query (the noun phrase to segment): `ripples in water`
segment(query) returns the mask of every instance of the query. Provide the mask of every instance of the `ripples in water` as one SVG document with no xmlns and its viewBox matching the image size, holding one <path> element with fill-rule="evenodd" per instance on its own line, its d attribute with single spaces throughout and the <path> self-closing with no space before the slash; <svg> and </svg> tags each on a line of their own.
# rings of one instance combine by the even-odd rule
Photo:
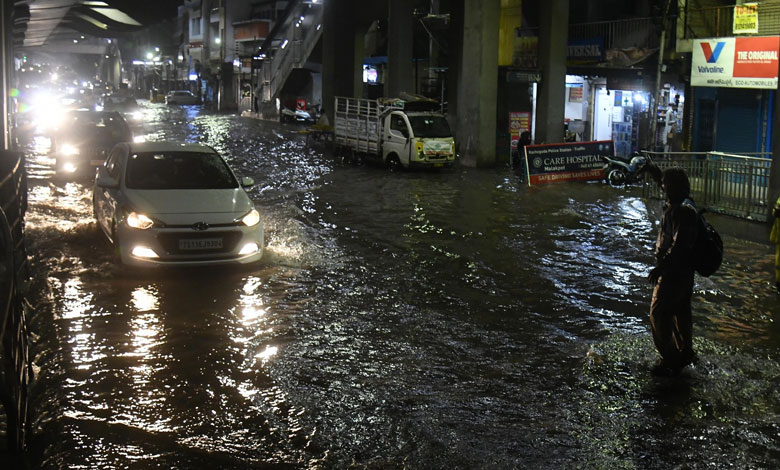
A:
<svg viewBox="0 0 780 470">
<path fill-rule="evenodd" d="M 522 468 L 531 466 L 595 468 L 770 467 L 780 459 L 778 445 L 778 305 L 769 288 L 773 268 L 771 249 L 725 236 L 727 254 L 722 271 L 709 279 L 696 279 L 694 324 L 700 364 L 675 381 L 655 380 L 648 374 L 655 355 L 647 324 L 650 289 L 644 278 L 650 267 L 659 205 L 642 200 L 636 190 L 616 191 L 599 183 L 528 188 L 504 169 L 390 174 L 378 168 L 342 166 L 325 153 L 309 148 L 294 128 L 232 116 L 203 114 L 198 108 L 146 104 L 148 120 L 140 130 L 148 139 L 171 138 L 207 143 L 223 153 L 237 172 L 257 180 L 250 194 L 263 214 L 268 244 L 262 264 L 243 270 L 204 270 L 131 273 L 111 265 L 108 248 L 90 219 L 91 191 L 88 183 L 51 182 L 44 142 L 31 143 L 28 231 L 40 289 L 34 325 L 40 337 L 36 359 L 43 368 L 37 386 L 35 443 L 42 468 Z"/>
</svg>

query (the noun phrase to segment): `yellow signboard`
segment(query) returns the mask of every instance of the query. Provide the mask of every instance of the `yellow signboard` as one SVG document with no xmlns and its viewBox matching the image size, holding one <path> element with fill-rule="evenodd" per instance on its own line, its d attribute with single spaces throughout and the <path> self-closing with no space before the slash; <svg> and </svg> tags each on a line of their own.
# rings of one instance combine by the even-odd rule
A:
<svg viewBox="0 0 780 470">
<path fill-rule="evenodd" d="M 745 3 L 745 4 L 734 6 L 733 23 L 733 34 L 758 34 L 758 3 Z"/>
</svg>

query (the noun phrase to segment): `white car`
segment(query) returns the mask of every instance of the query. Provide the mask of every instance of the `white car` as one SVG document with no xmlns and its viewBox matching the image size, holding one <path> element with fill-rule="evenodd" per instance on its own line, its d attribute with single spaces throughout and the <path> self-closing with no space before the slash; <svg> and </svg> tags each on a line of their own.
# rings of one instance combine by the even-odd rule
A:
<svg viewBox="0 0 780 470">
<path fill-rule="evenodd" d="M 165 100 L 166 104 L 173 104 L 188 105 L 199 104 L 198 97 L 191 92 L 187 90 L 175 90 L 177 91 L 172 91 L 165 95 Z"/>
<path fill-rule="evenodd" d="M 128 266 L 203 266 L 225 264 L 247 264 L 261 260 L 264 243 L 264 232 L 261 217 L 244 188 L 253 186 L 254 181 L 247 177 L 238 179 L 222 157 L 210 147 L 198 144 L 167 142 L 118 143 L 111 151 L 104 165 L 98 169 L 93 192 L 93 209 L 97 224 L 113 245 L 115 259 Z"/>
</svg>

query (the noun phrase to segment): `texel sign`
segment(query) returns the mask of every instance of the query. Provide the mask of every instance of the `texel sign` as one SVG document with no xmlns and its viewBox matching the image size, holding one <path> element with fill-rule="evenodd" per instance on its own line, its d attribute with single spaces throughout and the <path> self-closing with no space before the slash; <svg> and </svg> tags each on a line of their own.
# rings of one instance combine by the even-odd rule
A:
<svg viewBox="0 0 780 470">
<path fill-rule="evenodd" d="M 571 181 L 596 180 L 604 178 L 604 167 L 603 156 L 614 157 L 614 145 L 612 141 L 594 141 L 590 142 L 561 143 L 557 144 L 530 145 L 525 147 L 526 168 L 528 185 L 532 185 Z"/>
<path fill-rule="evenodd" d="M 692 58 L 691 86 L 769 89 L 776 89 L 778 84 L 778 51 L 780 47 L 780 35 L 769 37 L 746 37 L 694 40 Z"/>
</svg>

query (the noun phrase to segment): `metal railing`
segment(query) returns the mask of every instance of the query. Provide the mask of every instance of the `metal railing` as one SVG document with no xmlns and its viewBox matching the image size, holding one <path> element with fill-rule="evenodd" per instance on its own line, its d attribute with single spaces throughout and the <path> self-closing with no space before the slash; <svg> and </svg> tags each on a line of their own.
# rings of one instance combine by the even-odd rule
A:
<svg viewBox="0 0 780 470">
<path fill-rule="evenodd" d="M 699 208 L 703 208 L 711 212 L 725 214 L 750 220 L 766 221 L 768 213 L 768 195 L 771 159 L 716 152 L 682 153 L 667 153 L 645 152 L 661 170 L 671 167 L 679 167 L 686 171 L 691 185 L 691 195 Z M 643 188 L 643 196 L 653 198 L 664 198 L 660 188 L 650 180 Z"/>
<path fill-rule="evenodd" d="M 684 13 L 684 28 L 683 39 L 689 39 L 733 36 L 734 5 L 713 7 L 691 8 L 690 1 Z M 758 7 L 758 35 L 773 35 L 780 34 L 780 3 L 761 2 Z"/>
<path fill-rule="evenodd" d="M 650 48 L 659 48 L 660 34 L 660 18 L 649 17 L 620 20 L 570 24 L 568 30 L 568 40 L 603 38 L 605 50 L 635 47 Z"/>
<path fill-rule="evenodd" d="M 0 151 L 0 306 L 0 388 L 0 398 L 5 412 L 7 447 L 10 452 L 19 453 L 25 449 L 26 430 L 29 426 L 27 410 L 28 385 L 31 378 L 26 313 L 28 305 L 24 298 L 29 273 L 25 248 L 23 226 L 27 203 L 27 187 L 23 156 L 14 152 Z"/>
</svg>

